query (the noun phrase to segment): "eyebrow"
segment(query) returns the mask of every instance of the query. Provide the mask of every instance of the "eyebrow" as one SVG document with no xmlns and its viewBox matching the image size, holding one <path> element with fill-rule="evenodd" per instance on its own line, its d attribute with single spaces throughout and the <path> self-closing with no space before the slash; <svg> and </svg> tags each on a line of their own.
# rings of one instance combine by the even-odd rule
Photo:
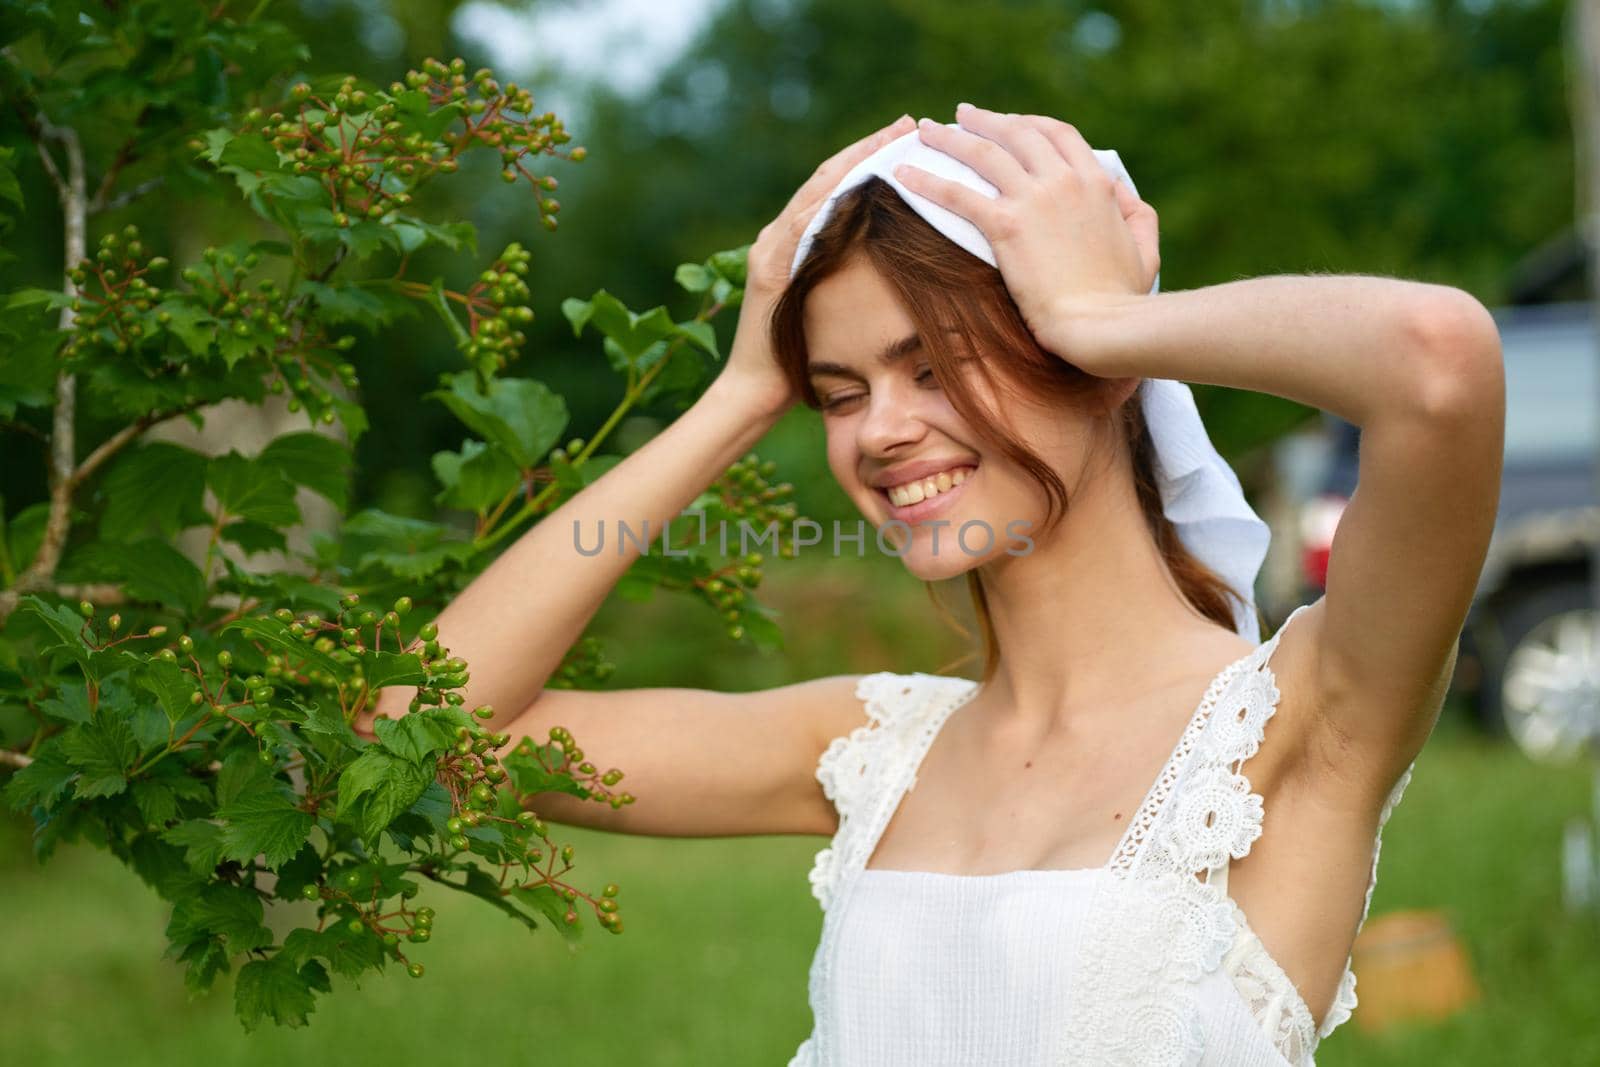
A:
<svg viewBox="0 0 1600 1067">
<path fill-rule="evenodd" d="M 891 366 L 912 352 L 920 348 L 922 343 L 920 335 L 914 333 L 884 346 L 875 356 L 875 361 L 884 366 Z M 838 363 L 823 361 L 812 361 L 807 368 L 808 375 L 812 378 L 829 375 L 851 377 L 860 377 L 853 368 Z"/>
</svg>

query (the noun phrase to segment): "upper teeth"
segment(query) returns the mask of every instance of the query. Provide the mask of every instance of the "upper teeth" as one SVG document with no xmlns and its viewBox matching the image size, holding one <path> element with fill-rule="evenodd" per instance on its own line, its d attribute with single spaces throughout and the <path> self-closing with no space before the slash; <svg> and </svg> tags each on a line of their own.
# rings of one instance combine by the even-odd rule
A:
<svg viewBox="0 0 1600 1067">
<path fill-rule="evenodd" d="M 972 468 L 961 467 L 951 469 L 923 479 L 895 486 L 886 490 L 891 502 L 897 506 L 903 507 L 923 501 L 957 486 L 963 484 Z"/>
</svg>

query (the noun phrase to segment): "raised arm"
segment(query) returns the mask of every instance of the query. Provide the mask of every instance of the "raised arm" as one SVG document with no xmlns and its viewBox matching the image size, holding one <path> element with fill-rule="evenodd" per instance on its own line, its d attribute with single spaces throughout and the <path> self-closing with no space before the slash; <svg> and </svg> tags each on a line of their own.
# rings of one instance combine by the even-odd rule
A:
<svg viewBox="0 0 1600 1067">
<path fill-rule="evenodd" d="M 517 540 L 450 602 L 437 619 L 439 643 L 468 664 L 470 677 L 463 691 L 467 708 L 488 704 L 497 710 L 488 726 L 499 730 L 536 698 L 621 576 L 641 553 L 634 540 L 617 538 L 618 523 L 625 522 L 637 534 L 648 526 L 652 544 L 658 544 L 663 525 L 687 507 L 720 473 L 759 440 L 782 413 L 755 401 L 732 378 L 721 377 L 666 429 L 571 498 Z M 382 691 L 378 712 L 392 716 L 403 714 L 415 689 L 396 687 Z M 598 529 L 604 529 L 604 548 L 593 554 Z M 580 532 L 588 556 L 578 550 L 576 530 Z"/>
<path fill-rule="evenodd" d="M 1380 276 L 1270 276 L 1104 304 L 1076 324 L 1072 352 L 1095 374 L 1166 377 L 1268 392 L 1333 412 L 1362 427 L 1358 485 L 1332 542 L 1325 594 L 1284 637 L 1309 646 L 1326 762 L 1353 777 L 1378 801 L 1421 748 L 1436 721 L 1455 662 L 1457 643 L 1493 533 L 1501 480 L 1505 405 L 1502 353 L 1493 319 L 1480 303 L 1460 289 Z"/>
<path fill-rule="evenodd" d="M 534 808 L 554 820 L 638 833 L 689 836 L 781 832 L 830 833 L 835 815 L 813 776 L 826 741 L 864 721 L 851 676 L 835 676 L 754 693 L 722 693 L 689 689 L 640 689 L 604 692 L 547 690 L 546 683 L 622 574 L 642 552 L 637 542 L 616 539 L 617 523 L 650 532 L 651 541 L 725 469 L 757 442 L 798 397 L 772 357 L 768 332 L 771 309 L 785 286 L 798 237 L 827 192 L 853 164 L 911 125 L 905 117 L 849 145 L 822 164 L 752 245 L 738 323 L 726 365 L 708 390 L 667 429 L 576 494 L 516 541 L 452 600 L 436 620 L 439 644 L 468 663 L 465 707 L 493 706 L 488 729 L 545 742 L 550 725 L 565 726 L 592 760 L 621 768 L 638 803 L 620 809 L 555 793 L 534 797 Z M 381 691 L 375 714 L 403 716 L 416 689 L 396 686 Z M 601 526 L 608 532 L 602 552 L 579 552 L 575 529 L 590 549 Z"/>
</svg>

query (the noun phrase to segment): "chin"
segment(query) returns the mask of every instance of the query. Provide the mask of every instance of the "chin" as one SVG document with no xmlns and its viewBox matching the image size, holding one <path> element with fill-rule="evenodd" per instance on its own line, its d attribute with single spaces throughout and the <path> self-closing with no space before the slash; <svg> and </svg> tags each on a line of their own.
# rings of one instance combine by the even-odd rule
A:
<svg viewBox="0 0 1600 1067">
<path fill-rule="evenodd" d="M 902 565 L 916 578 L 923 581 L 934 582 L 957 577 L 975 568 L 983 562 L 983 558 L 965 554 L 959 550 L 947 551 L 943 535 L 949 531 L 941 531 L 940 552 L 936 555 L 931 552 L 929 545 L 920 538 L 901 558 Z"/>
</svg>

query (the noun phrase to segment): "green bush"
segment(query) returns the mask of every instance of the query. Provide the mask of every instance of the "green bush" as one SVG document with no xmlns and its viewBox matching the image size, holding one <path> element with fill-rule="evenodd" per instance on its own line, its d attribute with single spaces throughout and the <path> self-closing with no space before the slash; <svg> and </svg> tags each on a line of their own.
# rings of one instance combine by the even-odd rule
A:
<svg viewBox="0 0 1600 1067">
<path fill-rule="evenodd" d="M 541 746 L 483 729 L 493 709 L 465 707 L 468 664 L 440 644 L 430 616 L 487 565 L 505 539 L 548 514 L 617 460 L 597 451 L 628 409 L 660 399 L 687 404 L 721 356 L 711 320 L 740 299 L 745 248 L 679 267 L 675 280 L 701 303 L 692 320 L 678 322 L 662 307 L 636 314 L 605 292 L 561 305 L 576 334 L 593 325 L 624 388 L 615 413 L 587 440 L 569 439 L 566 403 L 538 380 L 504 376 L 531 318 L 527 249 L 510 243 L 461 291 L 407 276 L 419 253 L 476 259 L 474 227 L 427 217 L 424 192 L 432 182 L 470 179 L 462 160 L 494 152 L 503 179 L 530 187 L 542 225 L 557 228 L 556 177 L 536 172 L 545 159 L 583 160 L 556 115 L 535 113 L 528 91 L 435 59 L 387 86 L 293 76 L 305 50 L 277 23 L 178 0 L 118 5 L 11 4 L 0 18 L 0 74 L 11 109 L 0 155 L 0 199 L 23 211 L 22 168 L 37 167 L 57 191 L 63 216 L 61 289 L 10 287 L 0 294 L 0 428 L 46 441 L 48 499 L 0 509 L 0 761 L 9 805 L 32 816 L 37 856 L 79 839 L 108 849 L 172 906 L 167 936 L 195 991 L 234 968 L 238 1018 L 300 1026 L 331 983 L 396 963 L 420 978 L 435 913 L 419 897 L 431 885 L 475 895 L 520 924 L 578 938 L 588 922 L 622 932 L 616 884 L 589 893 L 571 882 L 573 847 L 556 844 L 531 805 L 540 793 L 563 792 L 618 807 L 634 799 L 558 725 Z M 466 521 L 430 522 L 366 509 L 294 552 L 285 533 L 303 521 L 296 495 L 304 487 L 345 511 L 355 442 L 368 426 L 348 352 L 360 330 L 380 339 L 422 312 L 439 316 L 464 363 L 429 392 L 472 433 L 459 450 L 432 456 L 438 504 Z M 622 589 L 637 598 L 664 586 L 700 597 L 734 640 L 774 646 L 773 615 L 745 593 L 760 583 L 759 559 L 722 560 L 690 549 L 638 558 Z M 173 188 L 233 184 L 261 230 L 176 269 L 126 219 L 170 210 Z M 259 405 L 282 393 L 308 427 L 278 436 L 252 457 L 140 441 L 146 430 L 229 399 Z M 793 517 L 771 467 L 748 455 L 696 502 L 712 519 Z M 594 686 L 612 669 L 590 637 L 570 649 L 550 686 Z M 353 729 L 384 687 L 416 689 L 407 717 L 377 720 L 371 738 Z M 172 542 L 194 526 L 209 533 L 198 565 Z M 267 912 L 302 918 L 313 901 L 315 917 L 278 938 Z M 292 564 L 279 572 L 252 565 L 269 550 Z M 316 428 L 338 423 L 350 444 Z M 81 459 L 77 435 L 96 438 Z"/>
</svg>

